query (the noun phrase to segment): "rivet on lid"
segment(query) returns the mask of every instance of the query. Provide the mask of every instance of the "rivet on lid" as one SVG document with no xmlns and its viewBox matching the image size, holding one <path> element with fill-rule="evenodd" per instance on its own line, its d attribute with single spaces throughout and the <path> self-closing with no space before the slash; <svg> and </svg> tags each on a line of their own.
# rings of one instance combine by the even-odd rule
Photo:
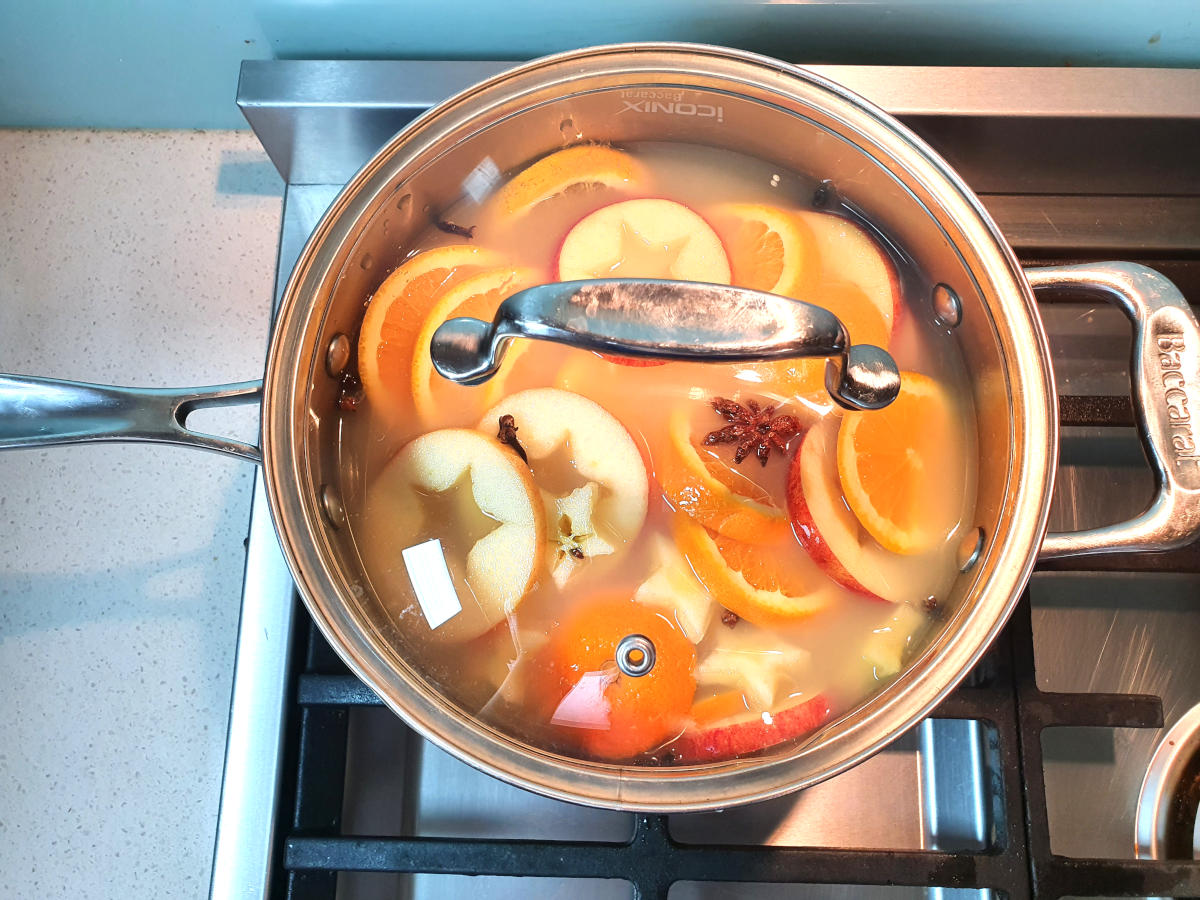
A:
<svg viewBox="0 0 1200 900">
<path fill-rule="evenodd" d="M 950 287 L 943 283 L 940 283 L 934 287 L 932 294 L 932 304 L 936 319 L 938 325 L 949 328 L 956 328 L 962 322 L 962 305 L 958 296 Z"/>
<path fill-rule="evenodd" d="M 336 528 L 344 527 L 346 520 L 344 507 L 337 492 L 332 485 L 326 484 L 320 488 L 320 497 L 322 509 L 328 522 Z"/>
<path fill-rule="evenodd" d="M 976 527 L 965 534 L 959 545 L 956 558 L 958 566 L 960 572 L 965 573 L 974 567 L 981 555 L 984 544 L 985 535 L 983 527 Z"/>
<path fill-rule="evenodd" d="M 335 378 L 340 376 L 346 368 L 349 362 L 351 350 L 350 340 L 345 333 L 337 333 L 330 341 L 327 348 L 325 363 L 327 372 L 330 376 Z"/>
</svg>

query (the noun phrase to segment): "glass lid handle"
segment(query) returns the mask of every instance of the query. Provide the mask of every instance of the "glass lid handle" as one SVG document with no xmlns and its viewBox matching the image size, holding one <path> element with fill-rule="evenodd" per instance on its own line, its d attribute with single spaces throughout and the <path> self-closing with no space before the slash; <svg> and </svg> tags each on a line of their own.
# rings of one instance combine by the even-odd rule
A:
<svg viewBox="0 0 1200 900">
<path fill-rule="evenodd" d="M 608 279 L 549 283 L 520 291 L 503 300 L 491 322 L 470 318 L 453 318 L 440 325 L 429 344 L 433 365 L 441 376 L 461 384 L 480 384 L 498 372 L 508 343 L 516 337 L 547 340 L 597 352 L 637 358 L 718 363 L 759 361 L 796 357 L 829 357 L 825 385 L 836 402 L 849 409 L 880 409 L 896 398 L 901 381 L 893 358 L 881 348 L 864 344 L 851 346 L 846 328 L 833 313 L 815 305 L 769 293 L 725 285 L 654 279 Z"/>
</svg>

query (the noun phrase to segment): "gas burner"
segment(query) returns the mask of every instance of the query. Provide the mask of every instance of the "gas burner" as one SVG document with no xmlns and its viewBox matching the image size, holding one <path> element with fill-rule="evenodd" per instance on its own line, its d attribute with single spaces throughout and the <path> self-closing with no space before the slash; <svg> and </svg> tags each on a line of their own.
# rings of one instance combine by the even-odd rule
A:
<svg viewBox="0 0 1200 900">
<path fill-rule="evenodd" d="M 1138 858 L 1163 860 L 1172 859 L 1200 859 L 1200 819 L 1197 815 L 1197 808 L 1200 803 L 1200 703 L 1182 716 L 1163 738 L 1152 757 L 1139 795 L 1136 825 L 1136 846 Z"/>
</svg>

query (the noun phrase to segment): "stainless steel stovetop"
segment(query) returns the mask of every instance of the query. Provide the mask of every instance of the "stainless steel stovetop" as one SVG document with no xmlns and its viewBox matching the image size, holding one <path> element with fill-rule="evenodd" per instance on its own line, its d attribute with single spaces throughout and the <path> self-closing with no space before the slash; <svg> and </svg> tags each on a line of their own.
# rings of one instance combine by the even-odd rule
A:
<svg viewBox="0 0 1200 900">
<path fill-rule="evenodd" d="M 908 122 L 950 160 L 982 197 L 1024 262 L 1131 257 L 1161 267 L 1200 304 L 1200 72 L 1140 70 L 815 67 Z M 670 836 L 681 843 L 921 850 L 986 850 L 995 832 L 990 726 L 978 719 L 930 719 L 864 764 L 824 784 L 782 799 L 726 812 L 670 817 Z M 278 263 L 277 299 L 305 239 L 346 180 L 405 122 L 444 97 L 506 66 L 487 62 L 275 62 L 244 63 L 238 102 L 287 184 Z M 308 628 L 273 534 L 260 477 L 254 497 L 226 766 L 212 884 L 213 898 L 256 896 L 280 885 L 277 824 L 295 818 L 277 804 L 289 798 L 288 730 L 295 727 L 291 691 L 296 636 Z M 1035 574 L 1030 589 L 1038 687 L 1045 691 L 1152 694 L 1161 697 L 1165 728 L 1200 700 L 1200 574 L 1155 572 L 1152 560 L 1133 573 L 1058 571 Z M 344 784 L 339 833 L 620 843 L 632 835 L 635 817 L 544 800 L 478 773 L 419 739 L 382 707 L 356 706 L 347 715 L 344 772 L 336 755 L 328 778 Z M 1162 729 L 1058 727 L 1041 732 L 1051 851 L 1063 856 L 1133 858 L 1137 793 Z M 1104 524 L 1141 511 L 1153 485 L 1133 429 L 1075 427 L 1066 429 L 1051 527 L 1060 530 Z M 1129 330 L 1118 311 L 1066 302 L 1043 306 L 1061 395 L 1127 397 Z M 528 881 L 497 877 L 345 873 L 336 878 L 337 897 L 549 896 L 629 897 L 630 885 L 622 880 Z M 981 896 L 990 890 L 825 886 L 804 887 L 804 896 Z M 750 896 L 747 885 L 683 883 L 671 890 L 672 898 Z M 756 885 L 752 896 L 797 896 L 789 885 Z"/>
</svg>

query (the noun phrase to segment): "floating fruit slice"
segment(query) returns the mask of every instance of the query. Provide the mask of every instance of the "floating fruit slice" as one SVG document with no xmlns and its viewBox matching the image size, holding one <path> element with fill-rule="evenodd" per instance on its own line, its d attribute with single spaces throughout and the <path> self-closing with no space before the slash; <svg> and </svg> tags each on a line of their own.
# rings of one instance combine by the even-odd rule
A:
<svg viewBox="0 0 1200 900">
<path fill-rule="evenodd" d="M 714 725 L 738 718 L 744 718 L 749 711 L 743 693 L 738 690 L 727 690 L 707 697 L 694 703 L 690 713 L 693 731 L 705 731 Z"/>
<path fill-rule="evenodd" d="M 676 542 L 697 576 L 718 603 L 750 622 L 765 627 L 792 624 L 819 611 L 836 599 L 837 589 L 791 541 L 778 544 L 754 544 L 737 541 L 709 531 L 687 516 L 678 515 L 673 519 Z"/>
<path fill-rule="evenodd" d="M 882 410 L 844 414 L 837 439 L 837 467 L 846 502 L 863 526 L 883 547 L 895 553 L 912 554 L 929 549 L 947 536 L 957 520 L 956 492 L 951 483 L 960 477 L 961 464 L 954 449 L 957 445 L 956 418 L 949 395 L 932 379 L 919 373 L 902 372 L 900 392 L 896 400 Z"/>
<path fill-rule="evenodd" d="M 695 281 L 728 284 L 730 279 L 729 262 L 720 239 L 706 221 L 690 208 L 671 200 L 653 198 L 623 201 L 603 207 L 580 220 L 568 233 L 560 249 L 557 264 L 558 279 L 562 281 L 608 277 L 671 278 Z"/>
<path fill-rule="evenodd" d="M 865 229 L 844 217 L 817 211 L 802 211 L 797 214 L 801 223 L 811 231 L 815 254 L 820 270 L 820 280 L 827 285 L 846 282 L 856 287 L 875 308 L 882 319 L 885 332 L 890 337 L 902 310 L 900 285 L 896 270 L 886 252 Z M 848 307 L 841 312 L 832 310 L 847 319 L 848 328 L 852 327 L 855 316 Z M 835 293 L 830 297 L 850 305 L 850 295 Z M 813 297 L 805 296 L 798 298 L 822 305 L 819 290 Z M 871 342 L 858 337 L 852 330 L 851 334 L 856 342 Z M 878 344 L 886 349 L 888 343 Z"/>
<path fill-rule="evenodd" d="M 685 513 L 707 527 L 736 540 L 759 543 L 778 541 L 787 535 L 787 517 L 783 511 L 771 503 L 767 492 L 706 449 L 699 448 L 693 443 L 688 415 L 682 408 L 672 412 L 668 425 L 668 450 L 656 473 L 664 494 L 675 509 Z"/>
<path fill-rule="evenodd" d="M 928 617 L 908 604 L 898 604 L 887 608 L 891 613 L 887 620 L 875 627 L 863 645 L 862 657 L 871 667 L 874 680 L 883 681 L 900 672 L 906 657 L 914 643 L 919 640 L 928 622 Z"/>
<path fill-rule="evenodd" d="M 361 326 L 358 348 L 358 369 L 364 390 L 373 410 L 393 419 L 405 409 L 408 396 L 412 354 L 416 336 L 427 313 L 439 295 L 482 267 L 499 265 L 500 257 L 495 252 L 471 245 L 455 244 L 429 250 L 410 258 L 388 276 L 371 297 Z"/>
<path fill-rule="evenodd" d="M 806 227 L 792 213 L 769 205 L 748 203 L 729 203 L 717 208 L 713 219 L 724 237 L 732 271 L 732 284 L 804 300 L 801 290 L 811 278 L 809 271 L 812 263 L 812 239 Z"/>
<path fill-rule="evenodd" d="M 648 499 L 648 478 L 645 464 L 634 440 L 620 421 L 598 404 L 578 394 L 554 388 L 538 388 L 519 392 L 503 399 L 483 416 L 478 426 L 481 431 L 495 431 L 500 416 L 511 415 L 518 430 L 518 437 L 536 474 L 542 463 L 561 449 L 566 455 L 565 464 L 574 478 L 599 485 L 601 497 L 595 506 L 595 517 L 612 533 L 604 535 L 626 543 L 636 537 L 645 519 Z"/>
<path fill-rule="evenodd" d="M 789 673 L 808 662 L 810 654 L 801 649 L 767 641 L 760 632 L 755 642 L 746 641 L 734 646 L 717 643 L 698 662 L 696 676 L 698 685 L 734 687 L 738 689 L 751 709 L 758 710 L 769 709 L 773 703 L 780 680 Z"/>
<path fill-rule="evenodd" d="M 888 578 L 890 555 L 866 536 L 841 497 L 838 482 L 835 445 L 838 420 L 831 417 L 816 423 L 806 434 L 789 467 L 787 486 L 787 503 L 794 533 L 810 557 L 829 577 L 849 590 L 877 600 L 898 600 Z"/>
<path fill-rule="evenodd" d="M 654 568 L 650 575 L 636 590 L 634 598 L 637 602 L 659 609 L 678 625 L 683 634 L 694 644 L 699 644 L 706 633 L 715 611 L 715 606 L 710 595 L 698 581 L 680 552 L 664 536 L 656 535 L 650 557 Z"/>
<path fill-rule="evenodd" d="M 878 600 L 919 603 L 946 590 L 944 567 L 929 562 L 925 557 L 901 555 L 885 549 L 864 529 L 844 498 L 838 473 L 837 442 L 840 419 L 828 416 L 808 430 L 789 468 L 787 484 L 788 508 L 796 538 L 807 551 L 811 559 L 831 578 L 848 589 Z M 960 454 L 948 471 L 964 471 L 965 464 Z M 952 483 L 945 482 L 939 488 L 961 496 Z"/>
<path fill-rule="evenodd" d="M 551 154 L 535 162 L 513 177 L 496 195 L 496 202 L 503 213 L 511 217 L 523 215 L 538 204 L 578 185 L 600 185 L 608 187 L 628 186 L 639 178 L 640 168 L 633 158 L 621 151 L 603 145 L 585 144 L 570 147 Z"/>
<path fill-rule="evenodd" d="M 622 596 L 609 596 L 588 601 L 557 627 L 545 652 L 547 672 L 543 689 L 549 691 L 550 723 L 569 730 L 588 753 L 604 759 L 627 759 L 661 744 L 683 729 L 695 690 L 695 652 L 691 643 L 664 615 Z M 628 635 L 643 635 L 654 645 L 654 664 L 646 674 L 635 677 L 623 674 L 614 663 L 619 642 Z"/>
<path fill-rule="evenodd" d="M 527 343 L 519 341 L 509 347 L 499 373 L 480 387 L 465 387 L 452 384 L 435 374 L 428 346 L 435 331 L 445 320 L 455 317 L 471 317 L 490 321 L 502 301 L 513 293 L 537 283 L 537 275 L 531 268 L 497 267 L 474 273 L 440 294 L 425 318 L 414 344 L 411 365 L 411 390 L 416 411 L 422 422 L 431 423 L 439 413 L 438 395 L 449 397 L 449 392 L 471 392 L 481 407 L 491 403 L 503 393 L 505 380 Z M 462 393 L 460 397 L 440 404 L 443 408 L 451 403 L 462 404 L 468 393 Z"/>
<path fill-rule="evenodd" d="M 748 715 L 745 719 L 685 733 L 670 745 L 676 763 L 685 765 L 729 759 L 766 749 L 811 733 L 829 720 L 832 710 L 831 703 L 822 695 L 818 695 L 775 712 Z"/>
<path fill-rule="evenodd" d="M 853 344 L 871 344 L 885 349 L 889 348 L 893 316 L 884 316 L 879 305 L 869 298 L 861 286 L 847 281 L 824 282 L 800 298 L 815 305 L 825 308 L 836 315 L 846 328 Z"/>
<path fill-rule="evenodd" d="M 549 552 L 547 561 L 552 578 L 561 589 L 588 559 L 612 554 L 616 549 L 597 533 L 601 528 L 597 520 L 596 509 L 599 502 L 600 486 L 595 482 L 588 483 L 559 498 L 543 491 L 548 525 Z"/>
<path fill-rule="evenodd" d="M 481 433 L 465 429 L 443 429 L 424 434 L 405 445 L 385 467 L 368 491 L 365 508 L 366 532 L 374 535 L 366 555 L 382 557 L 369 569 L 408 588 L 400 560 L 401 549 L 436 538 L 443 542 L 446 562 L 455 581 L 466 581 L 466 588 L 455 591 L 462 610 L 434 630 L 435 636 L 456 642 L 480 636 L 514 610 L 536 581 L 544 557 L 545 525 L 541 499 L 528 470 L 514 452 Z M 437 506 L 436 515 L 426 510 L 430 504 Z"/>
</svg>

